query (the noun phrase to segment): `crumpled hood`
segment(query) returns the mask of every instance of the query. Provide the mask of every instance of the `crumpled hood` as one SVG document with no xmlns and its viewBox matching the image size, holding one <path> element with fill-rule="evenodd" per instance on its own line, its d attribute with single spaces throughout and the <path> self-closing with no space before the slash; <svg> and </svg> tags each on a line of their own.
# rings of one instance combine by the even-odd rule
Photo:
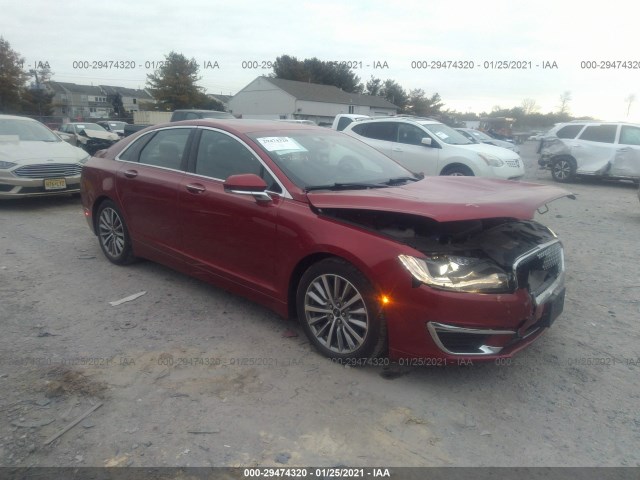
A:
<svg viewBox="0 0 640 480">
<path fill-rule="evenodd" d="M 118 135 L 114 133 L 106 131 L 101 131 L 84 129 L 83 132 L 87 137 L 100 139 L 116 141 L 120 139 Z"/>
<path fill-rule="evenodd" d="M 63 141 L 58 142 L 26 141 L 4 142 L 0 141 L 0 161 L 6 161 L 20 164 L 41 163 L 45 163 L 49 161 L 67 163 L 74 163 L 87 156 L 87 152 L 79 148 L 70 145 Z"/>
<path fill-rule="evenodd" d="M 428 217 L 440 222 L 492 218 L 513 218 L 523 220 L 531 219 L 540 206 L 562 197 L 574 197 L 570 192 L 554 186 L 504 180 L 473 177 L 428 177 L 420 181 L 402 186 L 361 190 L 320 192 L 320 191 L 309 192 L 307 196 L 312 206 L 319 209 L 357 209 L 414 214 Z"/>
</svg>

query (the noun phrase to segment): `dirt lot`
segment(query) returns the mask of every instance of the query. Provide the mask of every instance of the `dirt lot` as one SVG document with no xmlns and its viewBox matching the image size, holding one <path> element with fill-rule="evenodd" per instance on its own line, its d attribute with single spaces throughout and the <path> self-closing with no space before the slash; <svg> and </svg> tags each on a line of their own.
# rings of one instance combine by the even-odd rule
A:
<svg viewBox="0 0 640 480">
<path fill-rule="evenodd" d="M 551 227 L 565 242 L 568 275 L 565 311 L 545 336 L 507 365 L 490 364 L 441 368 L 378 367 L 346 368 L 321 358 L 308 343 L 300 327 L 240 298 L 147 261 L 123 268 L 109 264 L 83 219 L 77 197 L 0 202 L 0 465 L 33 466 L 247 466 L 251 465 L 354 466 L 640 466 L 640 278 L 638 274 L 638 240 L 640 236 L 640 209 L 635 186 L 629 183 L 580 182 L 569 186 L 579 198 L 555 201 L 539 220 Z M 523 145 L 529 180 L 553 184 L 548 172 L 537 171 L 533 144 Z M 97 406 L 87 417 L 57 438 L 51 439 L 77 417 Z M 108 303 L 144 290 L 146 295 L 114 307 Z"/>
</svg>

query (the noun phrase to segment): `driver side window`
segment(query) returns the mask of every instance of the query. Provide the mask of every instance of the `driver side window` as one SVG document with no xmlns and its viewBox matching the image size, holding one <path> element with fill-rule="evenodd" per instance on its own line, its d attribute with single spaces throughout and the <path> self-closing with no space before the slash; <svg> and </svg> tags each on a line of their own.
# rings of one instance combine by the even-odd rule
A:
<svg viewBox="0 0 640 480">
<path fill-rule="evenodd" d="M 254 174 L 260 176 L 268 186 L 268 190 L 278 193 L 282 192 L 280 186 L 253 153 L 238 141 L 228 135 L 212 130 L 203 130 L 201 136 L 196 160 L 195 173 L 216 179 L 225 180 L 231 175 L 244 174 Z"/>
<path fill-rule="evenodd" d="M 422 138 L 429 136 L 417 127 L 413 125 L 403 124 L 401 123 L 398 128 L 398 142 L 400 143 L 412 145 L 421 145 Z"/>
</svg>

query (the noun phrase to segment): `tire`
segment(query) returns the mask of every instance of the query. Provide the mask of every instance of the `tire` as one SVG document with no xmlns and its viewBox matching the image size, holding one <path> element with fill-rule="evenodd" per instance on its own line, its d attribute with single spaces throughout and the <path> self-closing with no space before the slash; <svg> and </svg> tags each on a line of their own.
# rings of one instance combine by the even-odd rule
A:
<svg viewBox="0 0 640 480">
<path fill-rule="evenodd" d="M 562 183 L 566 183 L 570 182 L 574 180 L 576 175 L 576 166 L 575 161 L 571 158 L 565 157 L 561 157 L 556 159 L 551 162 L 551 170 L 552 178 L 556 181 Z"/>
<path fill-rule="evenodd" d="M 127 227 L 123 217 L 120 211 L 113 202 L 109 200 L 104 200 L 97 211 L 96 228 L 100 246 L 104 254 L 110 262 L 119 265 L 125 265 L 133 262 L 136 258 L 133 254 L 131 241 Z"/>
<path fill-rule="evenodd" d="M 442 170 L 441 175 L 446 176 L 474 176 L 473 171 L 468 167 L 464 165 L 460 164 L 455 164 L 446 167 Z"/>
<path fill-rule="evenodd" d="M 297 291 L 297 315 L 311 343 L 326 357 L 337 359 L 360 358 L 375 358 L 382 354 L 386 346 L 386 327 L 380 306 L 376 298 L 375 290 L 363 274 L 351 264 L 336 258 L 328 258 L 309 267 L 300 280 Z"/>
</svg>

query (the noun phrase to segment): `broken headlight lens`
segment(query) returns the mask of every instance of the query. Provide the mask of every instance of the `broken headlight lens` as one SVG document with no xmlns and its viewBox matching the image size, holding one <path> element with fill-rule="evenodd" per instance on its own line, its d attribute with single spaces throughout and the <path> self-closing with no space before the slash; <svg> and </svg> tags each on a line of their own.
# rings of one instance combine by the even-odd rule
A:
<svg viewBox="0 0 640 480">
<path fill-rule="evenodd" d="M 510 275 L 490 260 L 478 258 L 448 255 L 435 255 L 428 258 L 421 258 L 405 255 L 399 255 L 399 260 L 417 281 L 432 287 L 452 291 L 482 293 L 503 293 L 509 291 Z"/>
</svg>

